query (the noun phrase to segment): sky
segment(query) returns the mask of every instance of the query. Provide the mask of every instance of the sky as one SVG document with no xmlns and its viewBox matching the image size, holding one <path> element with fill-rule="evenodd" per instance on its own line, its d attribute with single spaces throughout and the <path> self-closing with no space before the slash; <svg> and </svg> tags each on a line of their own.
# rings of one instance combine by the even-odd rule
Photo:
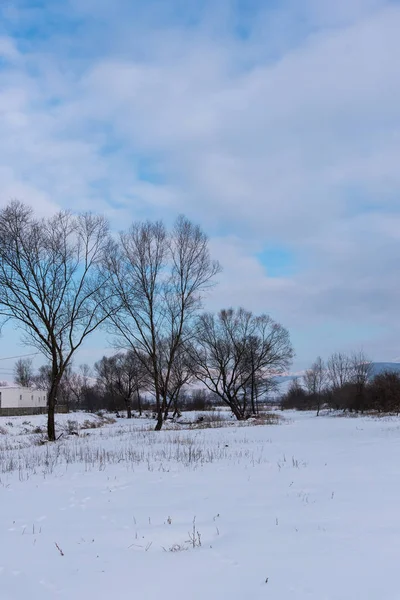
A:
<svg viewBox="0 0 400 600">
<path fill-rule="evenodd" d="M 201 225 L 209 236 L 212 253 L 224 269 L 206 307 L 213 309 L 241 305 L 258 313 L 267 313 L 289 329 L 296 352 L 294 369 L 306 368 L 317 355 L 363 349 L 373 360 L 384 361 L 400 357 L 400 167 L 400 35 L 400 1 L 395 0 L 99 0 L 1 0 L 0 11 L 0 208 L 15 198 L 32 205 L 41 216 L 59 209 L 92 210 L 107 215 L 116 231 L 134 220 L 161 218 L 170 224 L 180 212 Z M 19 334 L 7 325 L 0 339 L 0 358 L 32 351 L 18 343 Z M 102 355 L 109 342 L 99 333 L 82 350 L 77 362 L 92 362 Z M 13 362 L 0 361 L 0 379 Z"/>
</svg>

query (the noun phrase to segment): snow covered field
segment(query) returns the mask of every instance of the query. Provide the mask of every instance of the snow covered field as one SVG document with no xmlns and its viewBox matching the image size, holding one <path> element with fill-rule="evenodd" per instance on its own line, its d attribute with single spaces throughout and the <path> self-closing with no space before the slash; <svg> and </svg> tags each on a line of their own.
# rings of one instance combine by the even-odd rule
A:
<svg viewBox="0 0 400 600">
<path fill-rule="evenodd" d="M 121 420 L 98 429 L 80 430 L 80 436 L 64 437 L 54 445 L 38 445 L 40 434 L 31 432 L 44 421 L 44 417 L 0 420 L 0 600 L 126 600 L 184 600 L 267 600 L 399 600 L 398 561 L 400 554 L 400 419 L 388 419 L 315 417 L 311 414 L 284 413 L 285 422 L 271 426 L 250 426 L 158 432 L 148 431 L 147 422 Z M 77 416 L 59 415 L 60 424 Z M 89 417 L 80 414 L 80 422 Z"/>
</svg>

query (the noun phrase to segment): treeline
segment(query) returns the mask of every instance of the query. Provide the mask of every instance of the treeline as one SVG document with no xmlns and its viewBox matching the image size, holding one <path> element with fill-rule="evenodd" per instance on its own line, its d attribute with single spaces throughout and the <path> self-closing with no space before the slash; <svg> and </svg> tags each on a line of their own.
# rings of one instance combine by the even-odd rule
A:
<svg viewBox="0 0 400 600">
<path fill-rule="evenodd" d="M 398 414 L 400 410 L 400 373 L 389 370 L 374 374 L 373 365 L 368 357 L 362 352 L 350 354 L 338 353 L 332 354 L 325 363 L 319 356 L 302 377 L 292 381 L 287 392 L 281 399 L 281 409 L 314 410 L 318 416 L 322 409 L 327 409 L 352 413 L 364 413 L 369 412 Z"/>
<path fill-rule="evenodd" d="M 59 404 L 67 406 L 70 411 L 83 411 L 93 413 L 104 411 L 112 412 L 121 417 L 143 416 L 156 417 L 154 397 L 152 393 L 151 381 L 146 371 L 133 352 L 119 352 L 112 356 L 104 356 L 100 361 L 96 362 L 93 368 L 86 364 L 81 364 L 76 370 L 70 365 L 65 371 L 59 387 L 57 400 Z M 209 410 L 224 404 L 219 397 L 206 389 L 192 388 L 187 387 L 180 390 L 179 394 L 175 395 L 164 416 L 165 421 L 168 417 L 174 418 L 181 415 L 184 410 Z M 49 366 L 43 365 L 36 371 L 33 367 L 33 361 L 28 358 L 21 358 L 16 363 L 14 369 L 14 382 L 24 387 L 48 390 L 51 384 L 51 371 Z"/>
<path fill-rule="evenodd" d="M 14 201 L 0 211 L 0 317 L 15 324 L 22 331 L 26 344 L 38 348 L 48 361 L 48 439 L 56 440 L 54 414 L 75 355 L 87 338 L 97 329 L 104 328 L 114 341 L 114 347 L 123 353 L 113 359 L 118 371 L 121 362 L 128 361 L 123 367 L 125 374 L 133 364 L 132 391 L 126 412 L 139 399 L 134 390 L 140 385 L 145 387 L 154 400 L 155 428 L 160 429 L 189 382 L 195 381 L 232 409 L 237 419 L 243 419 L 256 411 L 257 404 L 266 397 L 274 383 L 274 377 L 287 369 L 291 363 L 293 351 L 287 330 L 267 315 L 255 315 L 244 309 L 223 309 L 216 313 L 201 312 L 204 298 L 214 286 L 221 267 L 210 255 L 208 239 L 202 229 L 181 215 L 169 230 L 162 221 L 135 222 L 119 235 L 112 234 L 105 218 L 91 213 L 73 214 L 63 210 L 49 218 L 38 219 L 30 207 Z M 106 361 L 99 368 L 105 370 L 111 365 Z"/>
</svg>

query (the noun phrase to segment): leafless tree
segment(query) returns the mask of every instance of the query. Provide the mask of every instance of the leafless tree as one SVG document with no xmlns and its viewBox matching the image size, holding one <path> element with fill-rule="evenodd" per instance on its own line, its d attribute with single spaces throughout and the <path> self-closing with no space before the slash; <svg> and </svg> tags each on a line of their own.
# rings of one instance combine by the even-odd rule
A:
<svg viewBox="0 0 400 600">
<path fill-rule="evenodd" d="M 161 377 L 162 395 L 167 398 L 167 402 L 166 409 L 164 413 L 164 421 L 167 420 L 172 406 L 173 408 L 173 418 L 180 414 L 180 396 L 185 387 L 193 381 L 194 377 L 194 366 L 192 358 L 186 347 L 182 345 L 177 349 L 170 371 L 168 381 L 166 381 L 165 376 L 168 372 L 168 368 L 160 369 Z M 168 356 L 168 351 L 165 355 Z M 164 388 L 164 385 L 169 386 Z"/>
<path fill-rule="evenodd" d="M 301 384 L 298 376 L 291 381 L 287 390 L 283 395 L 281 399 L 281 408 L 283 409 L 310 410 L 310 399 L 308 394 L 305 389 Z"/>
<path fill-rule="evenodd" d="M 369 401 L 370 408 L 379 412 L 394 413 L 400 414 L 400 373 L 393 371 L 387 370 L 377 374 L 369 384 L 367 392 L 367 397 Z"/>
<path fill-rule="evenodd" d="M 52 217 L 40 220 L 36 219 L 31 208 L 17 201 L 13 202 L 0 211 L 0 315 L 6 320 L 11 318 L 24 333 L 24 340 L 41 351 L 51 364 L 51 383 L 48 393 L 48 439 L 53 442 L 56 438 L 54 413 L 60 384 L 64 373 L 74 354 L 84 341 L 108 316 L 100 307 L 104 302 L 103 294 L 105 277 L 101 268 L 108 237 L 108 226 L 104 218 L 86 213 L 78 216 L 62 211 Z"/>
<path fill-rule="evenodd" d="M 33 374 L 32 381 L 32 386 L 36 389 L 46 391 L 48 396 L 48 394 L 52 384 L 52 369 L 51 364 L 48 363 L 40 366 L 35 374 Z M 57 397 L 57 403 L 60 405 L 65 405 L 70 406 L 71 402 L 70 401 L 71 395 L 69 383 L 69 379 L 71 374 L 71 365 L 67 365 L 58 386 Z"/>
<path fill-rule="evenodd" d="M 33 363 L 32 359 L 26 358 L 21 358 L 17 360 L 14 369 L 14 379 L 15 383 L 23 387 L 31 387 L 33 384 L 34 372 L 33 367 Z"/>
<path fill-rule="evenodd" d="M 304 386 L 308 393 L 315 398 L 317 406 L 317 416 L 319 416 L 321 406 L 322 394 L 326 387 L 327 381 L 328 380 L 326 367 L 321 357 L 317 357 L 315 361 L 305 373 L 303 377 Z"/>
<path fill-rule="evenodd" d="M 33 374 L 33 386 L 37 389 L 41 390 L 45 390 L 48 392 L 51 386 L 52 374 L 51 365 L 45 364 L 47 365 L 41 365 L 38 369 L 37 373 Z"/>
<path fill-rule="evenodd" d="M 373 366 L 371 361 L 367 355 L 362 351 L 353 353 L 350 360 L 351 372 L 351 378 L 352 382 L 357 384 L 364 385 L 371 379 L 373 372 Z"/>
<path fill-rule="evenodd" d="M 267 398 L 268 394 L 273 391 L 278 389 L 278 384 L 276 380 L 275 373 L 271 377 L 265 374 L 264 370 L 257 367 L 260 351 L 260 338 L 256 335 L 249 335 L 243 359 L 243 377 L 246 382 L 243 389 L 245 394 L 250 404 L 251 413 L 255 416 L 258 412 L 258 406 L 260 401 Z"/>
<path fill-rule="evenodd" d="M 354 384 L 356 392 L 356 400 L 354 404 L 354 407 L 357 412 L 359 411 L 364 412 L 364 408 L 366 391 L 366 386 L 371 379 L 373 374 L 373 366 L 371 361 L 363 351 L 359 351 L 353 353 L 350 359 L 351 373 L 351 382 Z"/>
<path fill-rule="evenodd" d="M 121 234 L 118 241 L 109 249 L 106 267 L 111 277 L 112 293 L 114 300 L 112 307 L 111 330 L 117 337 L 120 347 L 129 348 L 146 359 L 144 363 L 151 377 L 157 415 L 156 431 L 161 429 L 169 400 L 170 381 L 179 348 L 190 335 L 190 326 L 195 314 L 200 308 L 203 295 L 213 284 L 214 277 L 220 270 L 219 264 L 210 258 L 207 237 L 200 228 L 181 215 L 169 233 L 162 222 L 134 223 L 127 232 Z"/>
<path fill-rule="evenodd" d="M 337 351 L 330 356 L 327 362 L 327 375 L 330 386 L 334 390 L 340 389 L 346 384 L 350 382 L 352 378 L 352 369 L 351 358 L 347 355 Z"/>
<path fill-rule="evenodd" d="M 119 353 L 110 357 L 104 357 L 99 361 L 95 363 L 95 369 L 99 386 L 112 397 L 122 400 L 127 410 L 127 418 L 132 418 L 132 400 L 135 393 L 138 400 L 139 411 L 141 414 L 140 392 L 144 389 L 147 384 L 148 380 L 147 370 L 143 367 L 143 361 L 132 351 L 125 353 Z"/>
<path fill-rule="evenodd" d="M 338 410 L 345 406 L 349 391 L 349 384 L 351 384 L 352 378 L 352 371 L 351 356 L 341 352 L 336 352 L 329 357 L 327 363 L 327 376 L 329 388 L 329 398 L 330 406 Z"/>
<path fill-rule="evenodd" d="M 237 310 L 231 309 L 221 310 L 218 314 L 204 313 L 197 320 L 193 342 L 190 347 L 194 365 L 196 378 L 228 405 L 238 420 L 245 419 L 251 410 L 256 393 L 255 386 L 268 381 L 274 376 L 279 375 L 288 368 L 294 355 L 287 330 L 266 315 L 256 316 L 242 308 Z"/>
<path fill-rule="evenodd" d="M 81 364 L 77 371 L 68 368 L 64 374 L 63 383 L 71 402 L 70 403 L 78 408 L 82 406 L 82 403 L 92 383 L 92 370 L 88 364 Z"/>
</svg>

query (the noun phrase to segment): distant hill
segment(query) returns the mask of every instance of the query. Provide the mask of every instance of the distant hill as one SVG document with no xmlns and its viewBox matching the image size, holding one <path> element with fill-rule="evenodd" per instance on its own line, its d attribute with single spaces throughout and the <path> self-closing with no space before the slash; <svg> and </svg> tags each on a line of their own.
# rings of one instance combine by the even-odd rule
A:
<svg viewBox="0 0 400 600">
<path fill-rule="evenodd" d="M 376 375 L 381 373 L 385 371 L 396 372 L 400 372 L 400 363 L 396 362 L 374 362 L 372 363 L 373 371 L 373 375 Z"/>
</svg>

